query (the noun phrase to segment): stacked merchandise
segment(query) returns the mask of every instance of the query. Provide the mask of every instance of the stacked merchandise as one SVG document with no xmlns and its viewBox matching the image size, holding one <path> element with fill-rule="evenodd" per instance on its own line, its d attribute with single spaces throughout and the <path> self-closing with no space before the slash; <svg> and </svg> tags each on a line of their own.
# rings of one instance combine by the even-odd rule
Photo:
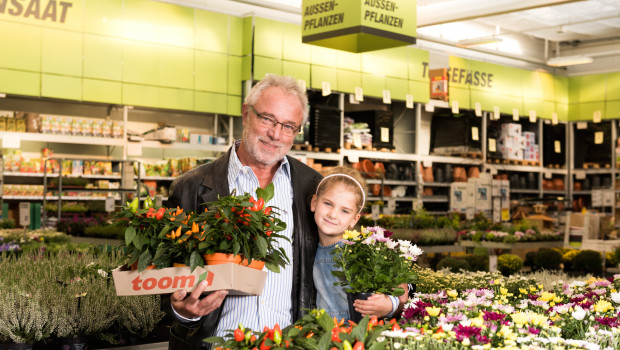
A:
<svg viewBox="0 0 620 350">
<path fill-rule="evenodd" d="M 497 149 L 501 154 L 504 159 L 535 161 L 539 161 L 539 153 L 538 146 L 536 143 L 536 136 L 534 132 L 522 131 L 522 125 L 517 123 L 506 123 L 501 125 L 500 134 L 498 142 Z"/>
<path fill-rule="evenodd" d="M 540 157 L 539 152 L 539 147 L 536 143 L 536 137 L 534 132 L 529 132 L 525 131 L 521 134 L 523 134 L 524 141 L 523 160 L 528 161 L 539 161 Z"/>
<path fill-rule="evenodd" d="M 431 132 L 430 149 L 433 154 L 448 155 L 467 153 L 477 153 L 481 152 L 480 132 L 481 128 L 481 118 L 475 116 L 474 112 L 466 111 L 460 114 L 452 114 L 451 110 L 438 108 L 433 115 L 431 125 Z"/>
<path fill-rule="evenodd" d="M 351 112 L 347 113 L 350 117 L 354 119 L 356 123 L 367 123 L 369 130 L 369 132 L 372 136 L 372 147 L 378 149 L 382 148 L 393 149 L 393 138 L 394 120 L 392 112 L 389 110 L 371 110 L 365 111 Z"/>
<path fill-rule="evenodd" d="M 370 129 L 367 123 L 356 123 L 354 119 L 345 115 L 344 120 L 344 124 L 343 139 L 345 148 L 355 148 L 362 149 L 366 147 L 372 147 L 372 137 L 373 137 L 370 133 Z"/>
</svg>

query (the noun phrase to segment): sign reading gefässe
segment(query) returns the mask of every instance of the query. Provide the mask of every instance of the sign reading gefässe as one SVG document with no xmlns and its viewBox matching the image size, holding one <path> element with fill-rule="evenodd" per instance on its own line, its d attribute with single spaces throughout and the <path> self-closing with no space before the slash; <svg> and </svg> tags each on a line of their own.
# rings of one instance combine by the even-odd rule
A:
<svg viewBox="0 0 620 350">
<path fill-rule="evenodd" d="M 416 40 L 416 0 L 302 0 L 302 42 L 351 52 L 363 52 L 413 44 Z"/>
</svg>

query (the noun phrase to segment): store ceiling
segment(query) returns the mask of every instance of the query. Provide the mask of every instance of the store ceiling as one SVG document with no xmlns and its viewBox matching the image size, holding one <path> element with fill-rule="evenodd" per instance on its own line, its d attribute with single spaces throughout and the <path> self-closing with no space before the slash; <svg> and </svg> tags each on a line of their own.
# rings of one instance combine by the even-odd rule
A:
<svg viewBox="0 0 620 350">
<path fill-rule="evenodd" d="M 557 56 L 587 55 L 593 59 L 592 63 L 554 69 L 569 75 L 588 74 L 613 71 L 620 71 L 620 0 L 418 0 L 418 46 L 442 50 L 447 54 L 462 55 L 462 49 L 456 47 L 460 40 L 469 40 L 481 38 L 494 38 L 502 41 L 469 47 L 468 51 L 476 54 L 471 57 L 493 61 L 493 56 L 525 62 L 530 66 L 551 69 L 546 63 L 548 59 Z M 168 2 L 241 16 L 252 14 L 281 21 L 301 23 L 301 0 L 163 0 Z"/>
</svg>

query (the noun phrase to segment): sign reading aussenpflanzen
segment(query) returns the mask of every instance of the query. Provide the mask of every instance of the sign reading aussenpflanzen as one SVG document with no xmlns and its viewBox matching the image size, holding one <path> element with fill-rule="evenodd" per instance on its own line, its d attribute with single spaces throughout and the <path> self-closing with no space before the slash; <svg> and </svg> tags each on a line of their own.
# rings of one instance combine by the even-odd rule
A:
<svg viewBox="0 0 620 350">
<path fill-rule="evenodd" d="M 416 0 L 303 0 L 302 5 L 302 42 L 356 53 L 414 44 L 416 40 Z"/>
</svg>

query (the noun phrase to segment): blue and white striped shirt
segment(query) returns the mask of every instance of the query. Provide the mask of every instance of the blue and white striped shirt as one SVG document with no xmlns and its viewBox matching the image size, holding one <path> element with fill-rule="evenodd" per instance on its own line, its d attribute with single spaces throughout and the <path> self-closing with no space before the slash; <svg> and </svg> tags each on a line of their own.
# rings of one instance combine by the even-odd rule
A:
<svg viewBox="0 0 620 350">
<path fill-rule="evenodd" d="M 223 336 L 229 330 L 237 328 L 240 322 L 245 327 L 260 332 L 265 326 L 272 327 L 277 323 L 283 328 L 292 323 L 292 292 L 293 264 L 289 264 L 277 273 L 267 270 L 268 276 L 261 296 L 236 296 L 228 295 L 225 300 L 221 318 L 215 336 Z M 293 257 L 292 247 L 293 217 L 292 213 L 293 193 L 289 164 L 287 158 L 284 158 L 274 176 L 272 181 L 274 185 L 274 196 L 267 204 L 279 208 L 279 218 L 287 224 L 287 228 L 280 233 L 292 241 L 279 240 L 279 245 L 283 247 L 289 260 Z M 260 186 L 257 178 L 250 167 L 242 165 L 233 146 L 229 160 L 228 179 L 230 191 L 236 190 L 237 194 L 248 193 L 255 197 L 256 189 Z"/>
</svg>

